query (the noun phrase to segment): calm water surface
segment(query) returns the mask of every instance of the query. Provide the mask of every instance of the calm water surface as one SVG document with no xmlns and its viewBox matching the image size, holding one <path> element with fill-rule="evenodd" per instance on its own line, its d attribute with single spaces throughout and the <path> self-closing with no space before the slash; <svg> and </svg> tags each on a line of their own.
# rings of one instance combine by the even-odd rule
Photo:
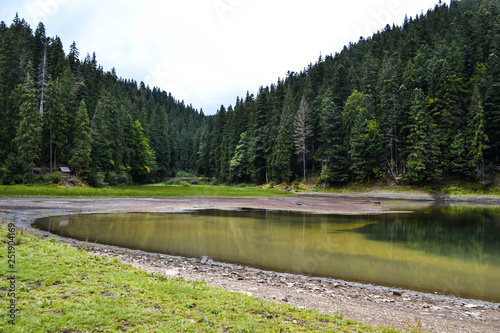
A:
<svg viewBox="0 0 500 333">
<path fill-rule="evenodd" d="M 107 214 L 62 216 L 41 219 L 36 222 L 36 227 L 73 238 L 143 250 L 192 257 L 206 256 L 215 260 L 240 264 L 272 270 L 331 277 L 348 280 L 477 298 L 493 301 L 500 301 L 500 208 L 456 207 L 410 207 L 406 204 L 386 203 L 391 209 L 416 210 L 411 214 L 396 214 L 372 216 L 343 216 L 261 211 L 202 211 L 178 214 Z"/>
</svg>

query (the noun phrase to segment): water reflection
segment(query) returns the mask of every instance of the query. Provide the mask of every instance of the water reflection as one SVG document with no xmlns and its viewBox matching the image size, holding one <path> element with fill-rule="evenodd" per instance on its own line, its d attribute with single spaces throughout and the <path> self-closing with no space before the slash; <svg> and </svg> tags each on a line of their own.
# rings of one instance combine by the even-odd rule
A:
<svg viewBox="0 0 500 333">
<path fill-rule="evenodd" d="M 232 212 L 228 211 L 204 211 L 182 214 L 119 214 L 77 215 L 42 219 L 37 222 L 38 227 L 68 237 L 150 251 L 193 257 L 207 256 L 216 260 L 236 263 L 273 270 L 332 277 L 357 281 L 479 298 L 500 301 L 500 210 L 495 208 L 424 207 L 411 214 L 359 217 L 303 214 L 283 212 L 255 211 Z"/>
</svg>

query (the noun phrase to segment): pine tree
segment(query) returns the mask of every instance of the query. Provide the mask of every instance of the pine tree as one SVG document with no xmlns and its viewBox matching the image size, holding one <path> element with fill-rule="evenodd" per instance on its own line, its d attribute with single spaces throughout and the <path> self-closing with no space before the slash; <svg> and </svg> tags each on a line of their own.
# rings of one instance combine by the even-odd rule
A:
<svg viewBox="0 0 500 333">
<path fill-rule="evenodd" d="M 151 148 L 155 153 L 158 169 L 155 176 L 159 179 L 164 179 L 170 171 L 172 167 L 170 140 L 169 135 L 170 135 L 168 117 L 165 109 L 156 104 L 153 110 L 151 122 L 150 136 L 150 144 Z"/>
<path fill-rule="evenodd" d="M 447 172 L 451 167 L 451 157 L 452 153 L 450 149 L 456 132 L 462 128 L 463 118 L 463 113 L 461 109 L 459 96 L 462 90 L 462 80 L 452 73 L 446 59 L 443 63 L 440 75 L 437 95 L 435 99 L 429 99 L 429 106 L 434 117 L 437 121 L 438 126 L 440 130 L 440 143 L 442 154 L 441 161 Z"/>
<path fill-rule="evenodd" d="M 320 146 L 316 154 L 316 160 L 320 161 L 322 165 L 321 180 L 333 183 L 340 183 L 349 180 L 349 165 L 347 149 L 344 143 L 345 134 L 342 122 L 342 116 L 340 111 L 335 105 L 333 101 L 333 94 L 329 90 L 327 94 L 322 100 L 320 119 Z"/>
<path fill-rule="evenodd" d="M 152 170 L 156 169 L 156 162 L 154 152 L 150 148 L 148 139 L 144 136 L 143 129 L 139 121 L 136 120 L 133 125 L 131 140 L 131 167 L 130 172 L 132 179 L 135 183 L 145 183 L 149 180 L 149 176 Z"/>
<path fill-rule="evenodd" d="M 474 169 L 477 179 L 484 183 L 485 181 L 485 170 L 484 151 L 489 148 L 487 145 L 488 137 L 485 131 L 485 115 L 478 87 L 475 86 L 469 111 L 469 115 L 470 119 L 469 128 L 470 133 L 468 145 L 471 157 L 470 164 Z"/>
<path fill-rule="evenodd" d="M 70 167 L 76 172 L 76 176 L 85 177 L 89 174 L 90 170 L 91 154 L 91 131 L 88 113 L 85 102 L 82 99 L 76 115 L 75 125 L 76 124 L 74 136 L 74 144 L 70 161 Z"/>
<path fill-rule="evenodd" d="M 253 181 L 259 184 L 266 183 L 268 179 L 267 174 L 266 138 L 267 126 L 266 116 L 268 111 L 268 89 L 261 87 L 257 99 L 252 118 L 251 133 L 253 139 L 251 145 L 251 173 Z"/>
<path fill-rule="evenodd" d="M 276 138 L 270 160 L 270 172 L 271 180 L 278 183 L 287 182 L 291 181 L 291 163 L 294 147 L 293 128 L 294 130 L 294 120 L 296 113 L 296 105 L 291 92 L 288 88 L 286 95 L 279 125 L 277 138 Z"/>
<path fill-rule="evenodd" d="M 249 171 L 250 161 L 248 152 L 249 150 L 249 140 L 246 131 L 240 134 L 240 139 L 236 147 L 234 155 L 231 160 L 229 164 L 230 172 L 231 173 L 230 180 L 236 182 L 236 183 L 248 180 L 250 175 Z"/>
<path fill-rule="evenodd" d="M 214 125 L 213 134 L 211 139 L 210 156 L 210 164 L 213 168 L 212 171 L 214 175 L 218 178 L 220 178 L 222 173 L 221 168 L 221 160 L 223 152 L 222 142 L 223 136 L 223 131 L 225 126 L 226 120 L 226 109 L 222 104 L 216 116 Z"/>
<path fill-rule="evenodd" d="M 22 98 L 23 102 L 20 108 L 20 121 L 17 130 L 15 140 L 14 140 L 19 154 L 19 158 L 25 169 L 27 171 L 32 174 L 36 162 L 40 156 L 41 124 L 40 115 L 38 109 L 38 101 L 36 97 L 35 83 L 29 68 L 33 66 L 29 62 L 28 67 L 28 71 L 22 87 Z"/>
<path fill-rule="evenodd" d="M 409 134 L 407 140 L 407 179 L 412 183 L 418 183 L 425 181 L 438 180 L 441 176 L 441 170 L 438 164 L 438 158 L 440 153 L 437 134 L 431 117 L 427 112 L 425 96 L 421 89 L 415 89 L 412 95 L 412 100 L 409 118 Z"/>
</svg>

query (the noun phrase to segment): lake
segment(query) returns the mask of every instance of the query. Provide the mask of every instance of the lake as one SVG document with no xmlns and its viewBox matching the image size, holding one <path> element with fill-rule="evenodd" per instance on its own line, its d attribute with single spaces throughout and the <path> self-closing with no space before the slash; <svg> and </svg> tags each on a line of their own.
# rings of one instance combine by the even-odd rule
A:
<svg viewBox="0 0 500 333">
<path fill-rule="evenodd" d="M 286 212 L 250 210 L 236 211 L 204 210 L 185 213 L 92 214 L 51 217 L 37 220 L 35 227 L 66 237 L 154 252 L 191 257 L 208 257 L 214 260 L 245 265 L 270 270 L 311 275 L 425 291 L 500 302 L 500 207 L 448 206 L 387 202 L 383 206 L 392 210 L 415 211 L 410 213 L 363 216 L 322 215 Z"/>
</svg>

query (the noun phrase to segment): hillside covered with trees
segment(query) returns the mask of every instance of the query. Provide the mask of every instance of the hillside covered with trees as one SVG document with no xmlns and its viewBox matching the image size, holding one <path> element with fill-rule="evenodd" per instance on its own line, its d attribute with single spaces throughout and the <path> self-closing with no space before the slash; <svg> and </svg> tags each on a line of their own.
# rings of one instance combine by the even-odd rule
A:
<svg viewBox="0 0 500 333">
<path fill-rule="evenodd" d="M 79 60 L 79 52 L 75 42 L 71 45 L 69 54 L 65 54 L 60 37 L 47 37 L 43 23 L 39 24 L 34 32 L 24 20 L 16 17 L 8 28 L 4 22 L 0 23 L 0 182 L 7 184 L 33 181 L 34 168 L 43 168 L 52 172 L 60 166 L 68 166 L 82 178 L 97 186 L 153 182 L 162 180 L 180 170 L 195 170 L 200 141 L 207 119 L 204 115 L 183 102 L 175 100 L 173 96 L 156 88 L 151 89 L 142 83 L 118 78 L 114 69 L 106 73 L 97 62 L 96 55 L 87 55 L 83 61 Z"/>
<path fill-rule="evenodd" d="M 216 115 L 208 117 L 163 91 L 117 77 L 115 71 L 106 72 L 98 65 L 95 54 L 81 61 L 75 42 L 71 45 L 69 54 L 65 55 L 60 38 L 48 38 L 41 22 L 33 33 L 27 22 L 16 17 L 9 27 L 0 22 L 0 181 L 6 184 L 30 180 L 35 167 L 53 169 L 62 165 L 69 166 L 92 185 L 156 182 L 180 172 L 217 177 L 220 182 L 284 183 L 315 175 L 326 183 L 384 180 L 400 184 L 422 184 L 451 179 L 463 179 L 485 183 L 492 179 L 495 164 L 500 164 L 500 3 L 494 0 L 453 0 L 450 5 L 440 2 L 434 9 L 415 17 L 406 18 L 401 26 L 387 26 L 370 38 L 346 45 L 340 52 L 320 58 L 299 73 L 290 72 L 276 83 L 259 89 L 258 93 L 236 98 L 234 106 L 221 106 Z"/>
<path fill-rule="evenodd" d="M 319 175 L 323 181 L 333 183 L 385 179 L 398 183 L 427 183 L 452 178 L 487 181 L 500 157 L 500 2 L 489 0 L 454 0 L 448 5 L 440 2 L 435 8 L 415 18 L 406 18 L 402 26 L 387 26 L 370 38 L 345 46 L 341 52 L 321 58 L 299 73 L 288 72 L 287 77 L 268 87 L 261 87 L 257 95 L 237 99 L 234 107 L 221 107 L 216 117 L 209 122 L 198 165 L 200 174 L 213 174 L 225 182 L 288 182 L 311 175 Z"/>
</svg>

